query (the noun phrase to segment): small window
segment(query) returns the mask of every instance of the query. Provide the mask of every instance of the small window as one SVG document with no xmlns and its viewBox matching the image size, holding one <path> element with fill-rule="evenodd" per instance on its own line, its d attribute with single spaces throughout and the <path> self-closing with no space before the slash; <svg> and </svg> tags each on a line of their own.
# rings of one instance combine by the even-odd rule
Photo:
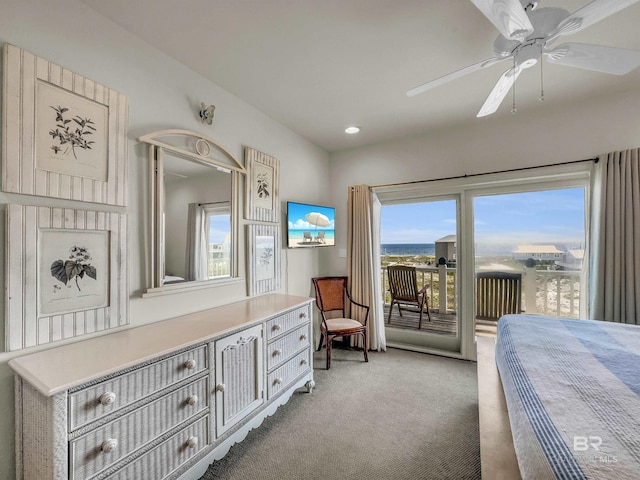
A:
<svg viewBox="0 0 640 480">
<path fill-rule="evenodd" d="M 231 220 L 231 209 L 228 201 L 221 204 L 210 204 L 204 206 L 207 244 L 207 266 L 209 278 L 217 278 L 230 276 L 231 264 L 231 236 L 230 232 Z"/>
</svg>

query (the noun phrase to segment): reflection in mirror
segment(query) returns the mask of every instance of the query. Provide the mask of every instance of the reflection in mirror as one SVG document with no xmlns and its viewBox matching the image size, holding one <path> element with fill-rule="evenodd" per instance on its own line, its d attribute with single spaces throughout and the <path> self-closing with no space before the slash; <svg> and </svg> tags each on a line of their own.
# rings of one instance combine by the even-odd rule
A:
<svg viewBox="0 0 640 480">
<path fill-rule="evenodd" d="M 228 277 L 230 273 L 232 251 L 231 242 L 231 171 L 218 167 L 206 166 L 167 154 L 164 158 L 164 190 L 165 194 L 164 231 L 164 269 L 163 284 L 190 281 L 198 281 Z"/>
<path fill-rule="evenodd" d="M 183 130 L 164 130 L 142 136 L 139 140 L 149 144 L 150 241 L 150 284 L 144 296 L 171 293 L 206 287 L 221 283 L 242 281 L 238 267 L 238 224 L 240 176 L 246 174 L 245 168 L 229 152 L 212 140 L 194 132 Z"/>
</svg>

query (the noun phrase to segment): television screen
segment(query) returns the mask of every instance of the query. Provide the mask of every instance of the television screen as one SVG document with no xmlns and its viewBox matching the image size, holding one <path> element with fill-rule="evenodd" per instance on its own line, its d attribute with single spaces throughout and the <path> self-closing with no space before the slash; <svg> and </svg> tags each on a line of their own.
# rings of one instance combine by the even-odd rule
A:
<svg viewBox="0 0 640 480">
<path fill-rule="evenodd" d="M 331 246 L 335 245 L 335 208 L 323 206 L 291 202 L 287 202 L 287 217 L 288 225 L 287 232 L 289 248 L 305 248 L 312 247 Z"/>
</svg>

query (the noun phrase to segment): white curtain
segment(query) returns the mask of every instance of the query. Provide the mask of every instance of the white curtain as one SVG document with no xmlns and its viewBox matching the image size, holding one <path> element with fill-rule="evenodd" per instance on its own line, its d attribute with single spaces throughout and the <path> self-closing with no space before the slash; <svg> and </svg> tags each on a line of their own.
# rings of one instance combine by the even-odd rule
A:
<svg viewBox="0 0 640 480">
<path fill-rule="evenodd" d="M 206 230 L 205 226 L 206 216 L 203 207 L 197 203 L 190 203 L 188 209 L 186 261 L 186 270 L 187 280 L 208 280 L 208 264 L 206 238 Z"/>
<path fill-rule="evenodd" d="M 640 324 L 640 149 L 635 149 L 610 153 L 599 157 L 598 162 L 595 166 L 592 189 L 590 233 L 591 246 L 590 251 L 589 318 L 631 324 Z"/>
<path fill-rule="evenodd" d="M 376 196 L 367 185 L 358 185 L 349 187 L 348 194 L 348 250 L 347 261 L 348 265 L 349 289 L 354 300 L 360 303 L 370 306 L 368 325 L 369 350 L 386 350 L 386 342 L 384 324 L 383 300 L 381 291 L 380 238 L 380 217 L 381 205 Z"/>
</svg>

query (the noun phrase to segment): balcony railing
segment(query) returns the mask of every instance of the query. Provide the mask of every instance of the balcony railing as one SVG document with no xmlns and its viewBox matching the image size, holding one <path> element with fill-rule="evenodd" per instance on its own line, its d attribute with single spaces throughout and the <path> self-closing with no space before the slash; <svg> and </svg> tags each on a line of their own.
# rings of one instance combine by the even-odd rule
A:
<svg viewBox="0 0 640 480">
<path fill-rule="evenodd" d="M 524 268 L 523 272 L 522 303 L 524 312 L 528 313 L 558 316 L 569 318 L 578 318 L 580 313 L 580 290 L 581 272 L 575 271 L 535 270 L 535 268 Z M 416 265 L 419 287 L 427 283 L 430 285 L 429 296 L 429 304 L 431 309 L 440 313 L 456 313 L 457 275 L 457 269 L 444 266 L 438 266 Z M 390 297 L 386 266 L 382 266 L 382 279 L 384 302 L 387 306 L 391 301 Z"/>
</svg>

